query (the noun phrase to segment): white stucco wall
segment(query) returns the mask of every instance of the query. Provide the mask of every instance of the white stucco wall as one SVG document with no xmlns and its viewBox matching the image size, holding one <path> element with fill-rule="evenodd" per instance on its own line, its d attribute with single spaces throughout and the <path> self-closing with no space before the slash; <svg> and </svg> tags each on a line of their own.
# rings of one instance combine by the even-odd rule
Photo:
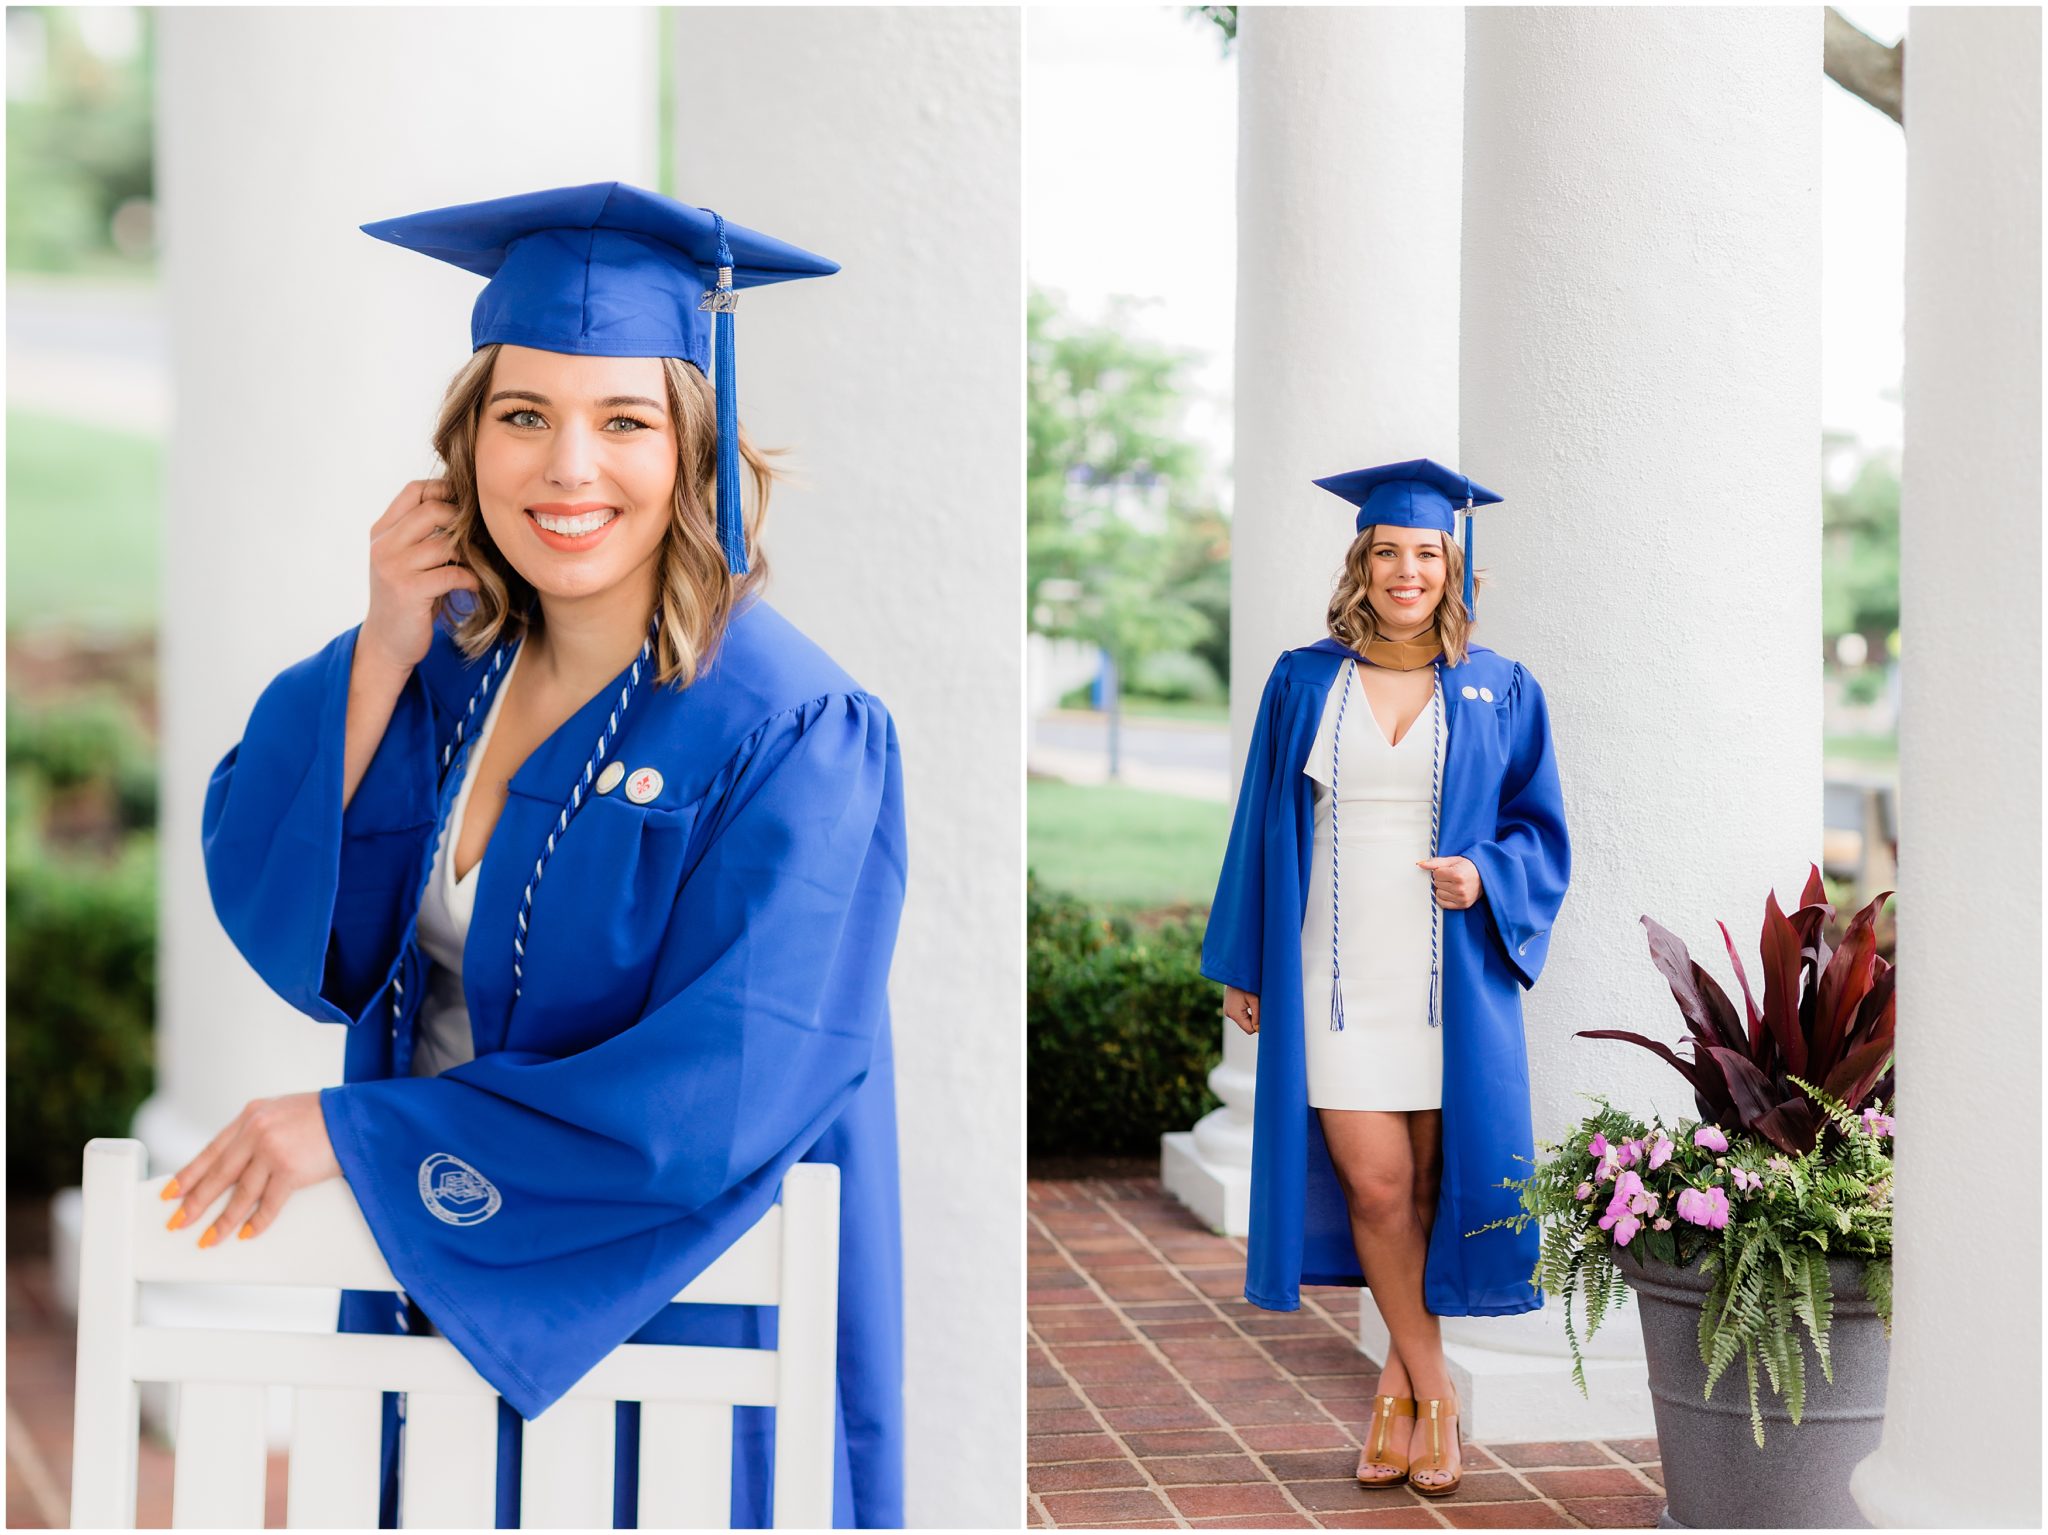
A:
<svg viewBox="0 0 2048 1535">
<path fill-rule="evenodd" d="M 2041 37 L 2038 7 L 1912 9 L 1906 49 L 1905 435 L 1901 516 L 1901 654 L 1898 1053 L 1899 1089 L 1894 1324 L 1884 1443 L 1858 1470 L 1851 1487 L 1873 1524 L 1896 1527 L 2040 1527 L 2041 1245 L 2033 1177 L 2041 1131 Z M 2016 1180 L 2011 1212 L 1988 1220 L 1957 1198 L 1957 1147 L 1993 1180 Z M 1929 1477 L 1928 1465 L 1979 1466 L 1971 1477 Z"/>
<path fill-rule="evenodd" d="M 1021 1282 L 1021 316 L 1015 12 L 809 11 L 678 11 L 678 192 L 842 261 L 841 277 L 762 291 L 743 302 L 738 320 L 743 417 L 760 442 L 789 445 L 804 482 L 782 487 L 769 516 L 773 601 L 893 707 L 906 760 L 912 883 L 894 975 L 909 1300 L 910 1518 L 919 1524 L 1011 1525 L 1022 1497 Z M 361 221 L 582 180 L 656 181 L 656 18 L 651 9 L 166 10 L 161 25 L 159 176 L 176 405 L 167 493 L 160 1088 L 137 1124 L 161 1167 L 174 1166 L 250 1097 L 339 1080 L 340 1034 L 299 1019 L 261 987 L 214 922 L 197 854 L 205 779 L 269 677 L 363 615 L 368 527 L 404 482 L 433 470 L 428 434 L 444 382 L 469 353 L 468 318 L 478 279 L 360 235 Z"/>
<path fill-rule="evenodd" d="M 1354 534 L 1352 510 L 1310 480 L 1379 462 L 1426 456 L 1454 464 L 1458 456 L 1457 364 L 1461 125 L 1457 110 L 1465 20 L 1458 7 L 1271 7 L 1241 11 L 1239 49 L 1238 249 L 1231 699 L 1236 782 L 1267 673 L 1281 651 L 1319 639 L 1338 567 Z"/>
<path fill-rule="evenodd" d="M 775 570 L 769 596 L 890 705 L 902 736 L 912 877 L 893 979 L 904 1175 L 909 1391 L 908 1520 L 919 1527 L 1014 1525 L 1023 1500 L 1022 1319 L 1022 316 L 1018 93 L 1019 13 L 998 9 L 678 9 L 678 196 L 716 206 L 842 262 L 840 275 L 744 298 L 738 318 L 742 415 L 758 442 L 789 446 L 802 483 L 778 489 L 765 535 Z"/>
<path fill-rule="evenodd" d="M 1468 21 L 1462 370 L 1463 468 L 1508 499 L 1477 514 L 1479 639 L 1531 667 L 1550 702 L 1574 847 L 1573 882 L 1541 982 L 1525 999 L 1537 1139 L 1553 1138 L 1590 1109 L 1582 1088 L 1637 1112 L 1694 1113 L 1690 1087 L 1666 1063 L 1627 1043 L 1574 1039 L 1582 1027 L 1626 1027 L 1669 1042 L 1685 1032 L 1668 987 L 1649 961 L 1643 914 L 1671 929 L 1731 990 L 1735 985 L 1714 921 L 1725 920 L 1740 952 L 1754 956 L 1767 888 L 1793 903 L 1821 846 L 1819 167 L 1821 18 L 1817 8 L 1475 8 Z"/>
</svg>

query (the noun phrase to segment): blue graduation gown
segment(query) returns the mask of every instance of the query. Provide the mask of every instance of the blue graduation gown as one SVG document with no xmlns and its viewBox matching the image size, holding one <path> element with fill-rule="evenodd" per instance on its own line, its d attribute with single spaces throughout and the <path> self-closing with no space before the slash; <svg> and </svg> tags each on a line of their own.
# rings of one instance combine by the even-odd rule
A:
<svg viewBox="0 0 2048 1535">
<path fill-rule="evenodd" d="M 1436 1315 L 1504 1315 L 1538 1309 L 1544 1297 L 1533 1281 L 1540 1238 L 1536 1229 L 1467 1234 L 1520 1208 L 1501 1180 L 1525 1175 L 1535 1150 L 1520 996 L 1539 976 L 1569 877 L 1569 849 L 1557 766 L 1542 690 L 1523 666 L 1473 644 L 1463 665 L 1443 668 L 1446 728 L 1438 848 L 1476 864 L 1484 891 L 1474 907 L 1442 911 L 1442 1187 L 1423 1274 L 1425 1304 Z M 1300 942 L 1313 849 L 1314 803 L 1306 764 L 1330 688 L 1350 652 L 1330 638 L 1280 656 L 1264 689 L 1201 957 L 1204 975 L 1260 997 L 1246 1300 L 1265 1309 L 1297 1310 L 1301 1284 L 1364 1285 L 1344 1202 L 1316 1114 L 1307 1104 Z"/>
<path fill-rule="evenodd" d="M 586 797 L 548 860 L 529 915 L 522 993 L 515 1003 L 512 941 L 527 880 L 627 676 L 596 695 L 518 768 L 482 865 L 462 974 L 477 1058 L 429 1079 L 408 1075 L 414 1023 L 428 963 L 414 941 L 419 902 L 458 775 L 438 785 L 440 754 L 490 658 L 469 663 L 438 628 L 353 799 L 342 809 L 344 728 L 354 629 L 273 680 L 210 782 L 203 823 L 207 876 L 222 925 L 265 982 L 302 1013 L 347 1027 L 344 1083 L 320 1094 L 334 1152 L 382 1252 L 410 1299 L 500 1393 L 499 1524 L 517 1521 L 518 1419 L 538 1415 L 620 1342 L 774 1344 L 773 1308 L 669 1305 L 668 1300 L 765 1212 L 794 1161 L 835 1162 L 842 1174 L 837 1526 L 886 1527 L 902 1523 L 901 1281 L 896 1132 L 886 981 L 905 881 L 904 827 L 898 742 L 887 711 L 765 602 L 743 605 L 696 682 L 681 692 L 644 677 L 620 721 L 611 760 L 661 773 L 659 794 L 638 805 L 622 789 Z M 772 1412 L 742 1408 L 735 1425 L 734 1524 L 768 1524 Z M 344 1293 L 344 1330 L 401 1331 L 406 1310 L 390 1294 Z M 621 1404 L 616 1512 L 632 1525 L 638 1405 Z M 394 1491 L 387 1432 L 386 1517 Z"/>
</svg>

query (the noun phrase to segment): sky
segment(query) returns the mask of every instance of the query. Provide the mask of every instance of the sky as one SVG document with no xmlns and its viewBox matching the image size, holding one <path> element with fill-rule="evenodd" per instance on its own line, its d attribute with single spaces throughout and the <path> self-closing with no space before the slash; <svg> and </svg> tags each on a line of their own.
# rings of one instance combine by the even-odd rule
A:
<svg viewBox="0 0 2048 1535">
<path fill-rule="evenodd" d="M 1228 468 L 1234 299 L 1235 65 L 1223 57 L 1214 25 L 1187 20 L 1179 7 L 1033 7 L 1026 10 L 1025 168 L 1028 272 L 1032 283 L 1060 290 L 1081 314 L 1098 315 L 1112 293 L 1147 297 L 1142 329 L 1156 339 L 1203 353 L 1187 422 L 1219 469 Z M 1816 74 L 1815 88 L 1822 93 L 1822 415 L 1825 428 L 1855 433 L 1867 446 L 1896 448 L 1902 439 L 1898 395 L 1902 359 L 1904 142 L 1900 126 Z M 1903 33 L 1906 7 L 1838 6 L 1850 21 L 1887 45 Z"/>
</svg>

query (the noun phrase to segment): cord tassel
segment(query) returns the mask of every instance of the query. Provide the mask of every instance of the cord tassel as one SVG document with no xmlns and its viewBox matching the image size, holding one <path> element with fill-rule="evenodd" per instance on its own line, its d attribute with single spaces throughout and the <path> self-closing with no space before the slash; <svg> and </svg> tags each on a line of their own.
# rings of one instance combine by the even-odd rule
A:
<svg viewBox="0 0 2048 1535">
<path fill-rule="evenodd" d="M 1332 774 L 1330 790 L 1331 850 L 1332 877 L 1331 890 L 1332 938 L 1331 1029 L 1340 1032 L 1344 1026 L 1339 937 L 1340 926 L 1339 873 L 1340 858 L 1338 789 L 1343 725 L 1356 662 L 1347 658 L 1344 686 L 1332 739 Z"/>
<path fill-rule="evenodd" d="M 1433 760 L 1432 765 L 1432 828 L 1430 855 L 1432 859 L 1439 856 L 1440 832 L 1440 808 L 1442 785 L 1442 734 L 1444 683 L 1442 666 L 1440 658 L 1433 666 L 1435 677 L 1435 692 L 1432 699 Z M 1430 980 L 1428 1021 L 1429 1027 L 1441 1027 L 1441 976 L 1439 930 L 1441 911 L 1432 877 L 1430 885 L 1432 957 Z"/>
</svg>

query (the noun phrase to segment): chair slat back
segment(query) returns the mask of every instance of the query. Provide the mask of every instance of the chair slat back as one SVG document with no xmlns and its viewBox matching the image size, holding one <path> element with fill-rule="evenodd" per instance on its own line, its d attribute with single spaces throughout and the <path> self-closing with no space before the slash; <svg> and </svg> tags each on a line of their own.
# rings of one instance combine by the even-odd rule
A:
<svg viewBox="0 0 2048 1535">
<path fill-rule="evenodd" d="M 174 1470 L 172 1528 L 261 1528 L 264 1518 L 266 1467 L 266 1392 L 262 1386 L 195 1381 L 184 1386 L 177 1405 L 177 1456 Z"/>
<path fill-rule="evenodd" d="M 406 1396 L 399 1483 L 400 1519 L 405 1527 L 490 1529 L 495 1525 L 496 1403 L 494 1397 L 413 1391 Z"/>
<path fill-rule="evenodd" d="M 373 1529 L 378 1525 L 381 1457 L 382 1393 L 365 1387 L 307 1387 L 295 1389 L 287 1494 L 287 1527 Z"/>
<path fill-rule="evenodd" d="M 522 1527 L 532 1529 L 610 1528 L 613 1523 L 616 1404 L 600 1399 L 562 1400 L 522 1430 L 520 1515 Z"/>
<path fill-rule="evenodd" d="M 144 1182 L 144 1148 L 133 1139 L 97 1139 L 86 1147 L 72 1514 L 73 1528 L 133 1528 L 140 1382 L 167 1381 L 181 1390 L 172 1522 L 180 1527 L 259 1528 L 263 1522 L 265 1389 L 276 1384 L 293 1389 L 293 1426 L 286 1522 L 296 1528 L 375 1527 L 383 1391 L 407 1392 L 400 1515 L 403 1525 L 490 1527 L 495 1521 L 497 1395 L 443 1337 L 148 1327 L 137 1325 L 138 1284 L 262 1284 L 395 1291 L 399 1288 L 342 1179 L 299 1191 L 261 1240 L 198 1250 L 193 1231 L 165 1232 L 160 1179 Z M 679 1302 L 777 1306 L 777 1350 L 624 1344 L 522 1432 L 522 1521 L 531 1528 L 611 1525 L 616 1403 L 641 1402 L 639 1521 L 642 1527 L 723 1527 L 729 1523 L 732 1408 L 742 1404 L 777 1408 L 773 1503 L 778 1528 L 831 1525 L 837 1336 L 838 1168 L 802 1163 L 786 1175 L 780 1203 L 674 1298 Z"/>
<path fill-rule="evenodd" d="M 651 1402 L 643 1403 L 638 1468 L 638 1511 L 640 1528 L 680 1529 L 718 1527 L 730 1521 L 733 1414 L 728 1410 L 702 1403 Z"/>
</svg>

